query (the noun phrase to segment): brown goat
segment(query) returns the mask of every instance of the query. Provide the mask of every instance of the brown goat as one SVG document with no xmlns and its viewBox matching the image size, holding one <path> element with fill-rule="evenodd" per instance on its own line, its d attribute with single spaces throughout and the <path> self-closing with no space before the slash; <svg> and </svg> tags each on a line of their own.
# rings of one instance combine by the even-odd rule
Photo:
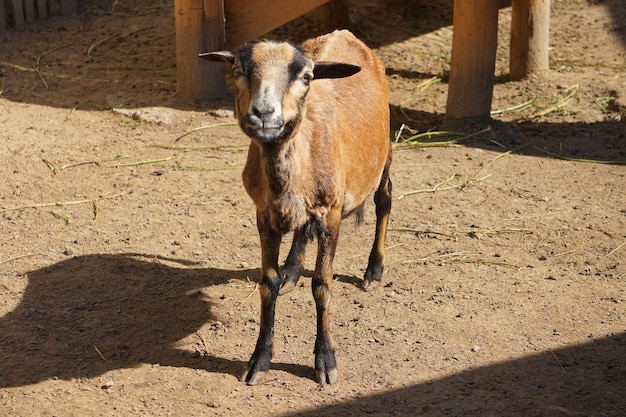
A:
<svg viewBox="0 0 626 417">
<path fill-rule="evenodd" d="M 348 31 L 337 31 L 308 41 L 299 46 L 284 42 L 260 41 L 246 45 L 234 51 L 200 54 L 203 58 L 231 62 L 236 88 L 236 112 L 241 129 L 252 139 L 243 175 L 245 189 L 256 205 L 262 256 L 260 291 L 262 306 L 259 338 L 246 370 L 241 379 L 251 385 L 257 384 L 269 368 L 272 355 L 276 296 L 294 289 L 303 267 L 305 246 L 310 239 L 317 236 L 318 250 L 312 286 L 317 312 L 317 334 L 314 351 L 316 376 L 320 384 L 335 383 L 337 379 L 336 363 L 329 328 L 329 309 L 333 273 L 332 263 L 337 243 L 341 219 L 353 213 L 361 214 L 364 201 L 373 191 L 377 217 L 375 239 L 364 278 L 364 289 L 369 291 L 379 284 L 383 273 L 385 236 L 391 205 L 389 114 L 387 83 L 383 64 L 369 48 Z M 283 233 L 295 231 L 292 246 L 282 270 L 278 266 L 279 249 Z"/>
</svg>

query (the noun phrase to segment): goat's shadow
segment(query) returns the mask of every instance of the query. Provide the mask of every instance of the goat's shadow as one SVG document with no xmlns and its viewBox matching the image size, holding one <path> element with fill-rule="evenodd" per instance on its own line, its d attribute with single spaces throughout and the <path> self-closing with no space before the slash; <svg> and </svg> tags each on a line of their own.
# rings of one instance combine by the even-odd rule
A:
<svg viewBox="0 0 626 417">
<path fill-rule="evenodd" d="M 113 255 L 95 254 L 71 258 L 28 273 L 28 283 L 20 303 L 0 320 L 0 387 L 22 386 L 51 378 L 67 379 L 97 376 L 114 369 L 127 368 L 143 363 L 199 369 L 239 376 L 245 366 L 245 362 L 216 356 L 201 356 L 192 352 L 175 348 L 177 342 L 196 331 L 209 320 L 216 319 L 211 312 L 211 303 L 186 295 L 187 290 L 221 284 L 233 278 L 242 280 L 255 274 L 257 270 L 243 270 L 235 271 L 207 268 L 178 268 L 169 265 L 177 263 L 184 265 L 182 260 L 155 260 L 145 255 L 125 254 Z M 314 378 L 310 367 L 293 364 L 274 363 L 273 368 L 303 377 Z"/>
</svg>

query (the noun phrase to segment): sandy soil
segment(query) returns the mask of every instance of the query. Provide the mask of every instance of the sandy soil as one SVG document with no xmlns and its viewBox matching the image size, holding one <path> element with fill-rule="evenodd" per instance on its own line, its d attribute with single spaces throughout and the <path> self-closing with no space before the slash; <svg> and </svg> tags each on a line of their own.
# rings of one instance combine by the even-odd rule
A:
<svg viewBox="0 0 626 417">
<path fill-rule="evenodd" d="M 396 146 L 392 175 L 395 191 L 384 286 L 369 294 L 358 288 L 373 236 L 373 204 L 367 205 L 363 226 L 345 220 L 336 259 L 332 320 L 340 377 L 338 384 L 319 388 L 313 378 L 314 308 L 307 273 L 296 290 L 278 300 L 274 365 L 263 384 L 250 388 L 237 379 L 253 349 L 259 325 L 258 267 L 260 254 L 253 207 L 240 182 L 247 141 L 233 124 L 231 101 L 195 106 L 175 98 L 174 9 L 171 1 L 81 1 L 78 16 L 29 25 L 24 31 L 0 34 L 0 178 L 0 416 L 400 415 L 451 416 L 626 416 L 626 136 L 626 12 L 622 0 L 553 0 L 550 75 L 521 82 L 507 82 L 509 7 L 503 3 L 493 107 L 504 126 L 460 145 L 429 147 Z M 351 16 L 356 33 L 376 49 L 388 67 L 394 131 L 403 124 L 421 132 L 440 129 L 445 107 L 451 40 L 451 1 L 357 1 Z M 319 30 L 304 18 L 273 34 L 298 40 Z"/>
</svg>

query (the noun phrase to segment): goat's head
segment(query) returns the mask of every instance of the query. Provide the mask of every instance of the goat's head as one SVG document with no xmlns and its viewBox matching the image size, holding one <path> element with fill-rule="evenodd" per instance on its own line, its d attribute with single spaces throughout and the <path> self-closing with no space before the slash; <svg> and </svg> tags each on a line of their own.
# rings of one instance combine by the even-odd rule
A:
<svg viewBox="0 0 626 417">
<path fill-rule="evenodd" d="M 311 80 L 325 78 L 341 78 L 350 76 L 361 70 L 359 66 L 345 63 L 331 62 L 313 62 L 302 48 L 287 42 L 258 41 L 243 46 L 236 50 L 204 53 L 198 56 L 213 61 L 223 61 L 231 64 L 237 92 L 236 105 L 237 115 L 241 129 L 251 138 L 265 143 L 282 141 L 288 139 L 297 131 L 302 119 L 302 113 Z"/>
</svg>

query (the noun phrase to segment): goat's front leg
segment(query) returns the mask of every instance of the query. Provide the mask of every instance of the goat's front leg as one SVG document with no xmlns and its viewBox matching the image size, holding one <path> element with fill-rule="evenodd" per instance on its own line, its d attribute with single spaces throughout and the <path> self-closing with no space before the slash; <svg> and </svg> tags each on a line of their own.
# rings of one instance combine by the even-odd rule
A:
<svg viewBox="0 0 626 417">
<path fill-rule="evenodd" d="M 333 344 L 329 327 L 329 307 L 331 299 L 331 295 L 333 272 L 332 264 L 338 240 L 341 217 L 341 206 L 337 206 L 328 213 L 326 220 L 318 235 L 318 251 L 315 270 L 312 281 L 312 290 L 316 305 L 317 319 L 317 333 L 314 352 L 315 356 L 315 370 L 318 383 L 323 386 L 326 382 L 333 384 L 337 381 L 337 370 Z"/>
<path fill-rule="evenodd" d="M 275 309 L 276 301 L 281 282 L 278 272 L 278 260 L 281 237 L 281 233 L 272 228 L 268 217 L 259 211 L 257 215 L 257 225 L 260 237 L 262 258 L 260 289 L 261 304 L 260 330 L 255 349 L 249 361 L 245 372 L 240 379 L 250 385 L 258 384 L 270 367 L 270 363 L 273 353 L 273 342 Z"/>
</svg>

